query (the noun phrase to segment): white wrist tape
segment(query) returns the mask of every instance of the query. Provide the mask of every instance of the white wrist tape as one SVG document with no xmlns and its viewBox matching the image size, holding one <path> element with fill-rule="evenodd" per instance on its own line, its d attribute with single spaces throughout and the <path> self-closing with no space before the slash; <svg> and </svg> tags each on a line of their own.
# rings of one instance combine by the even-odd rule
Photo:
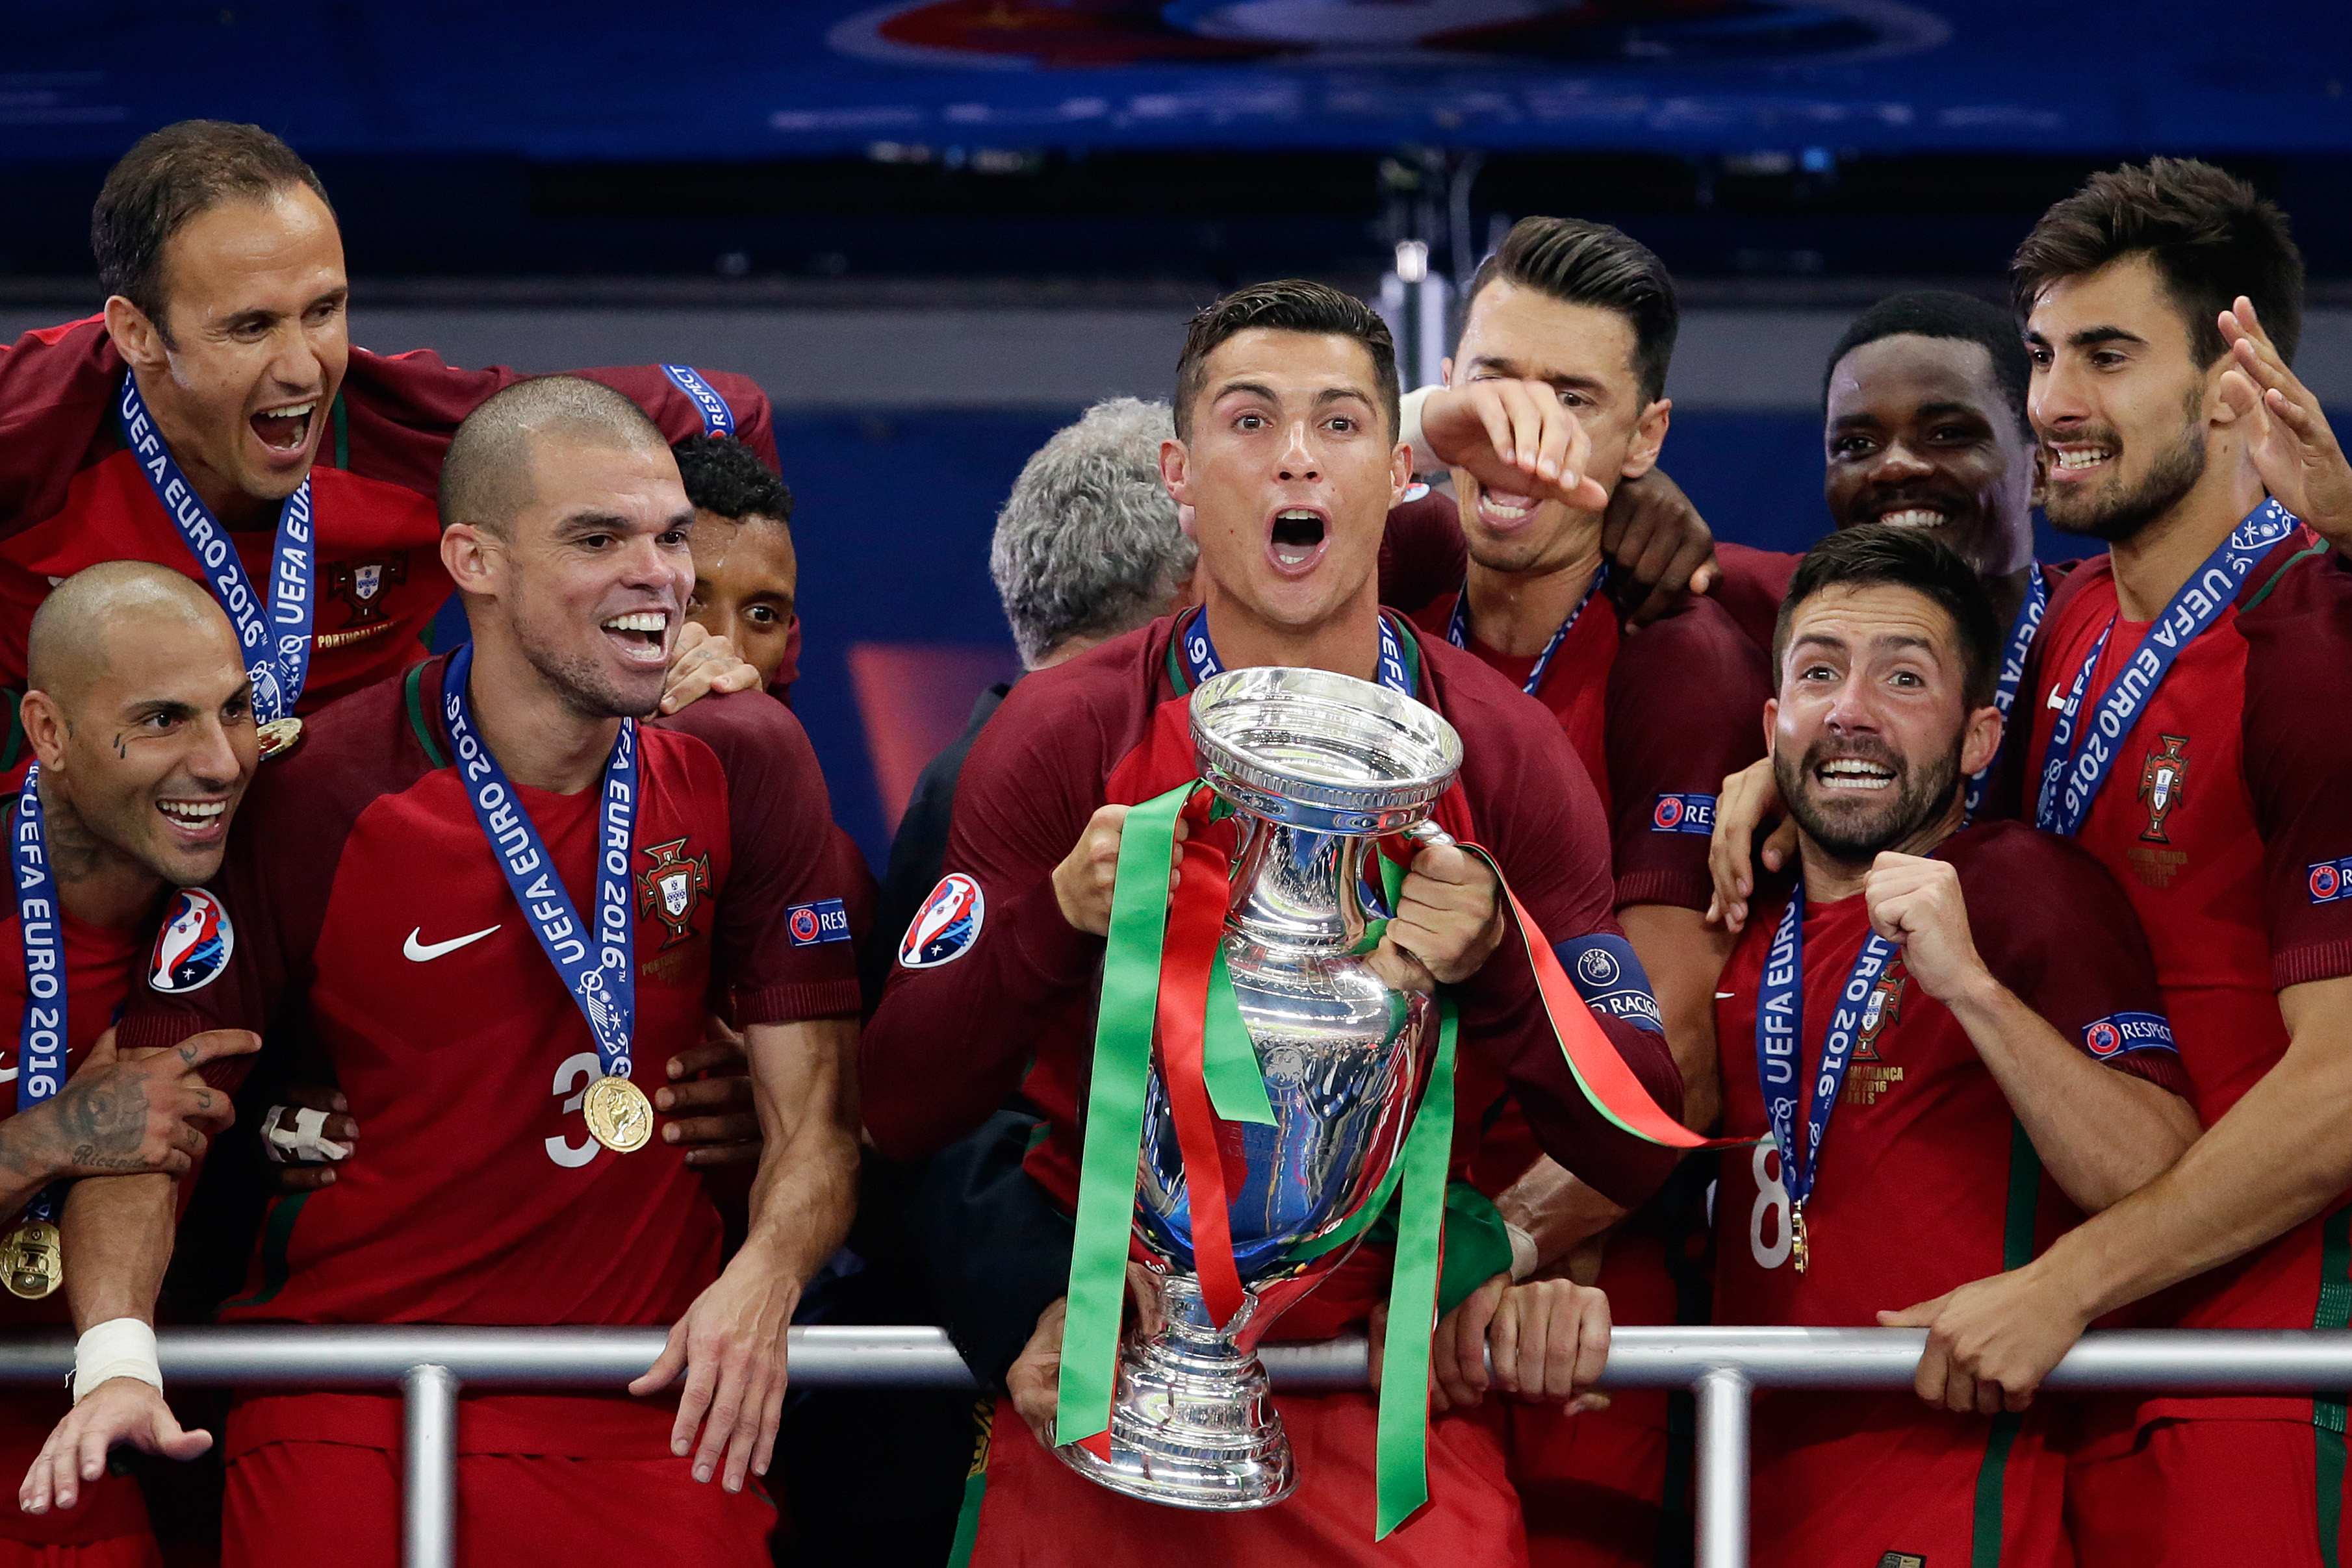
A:
<svg viewBox="0 0 2352 1568">
<path fill-rule="evenodd" d="M 1531 1234 L 1515 1225 L 1506 1222 L 1505 1226 L 1511 1250 L 1510 1280 L 1515 1283 L 1523 1281 L 1530 1277 L 1540 1265 L 1537 1244 Z"/>
<path fill-rule="evenodd" d="M 77 1343 L 72 1389 L 76 1403 L 102 1383 L 117 1377 L 133 1377 L 162 1389 L 163 1380 L 157 1355 L 157 1340 L 151 1325 L 135 1318 L 122 1317 L 98 1323 L 81 1334 Z"/>
<path fill-rule="evenodd" d="M 272 1163 L 330 1163 L 343 1160 L 351 1152 L 348 1147 L 322 1136 L 328 1113 L 314 1109 L 273 1104 L 264 1114 L 265 1151 Z M 291 1111 L 291 1128 L 284 1124 Z"/>
</svg>

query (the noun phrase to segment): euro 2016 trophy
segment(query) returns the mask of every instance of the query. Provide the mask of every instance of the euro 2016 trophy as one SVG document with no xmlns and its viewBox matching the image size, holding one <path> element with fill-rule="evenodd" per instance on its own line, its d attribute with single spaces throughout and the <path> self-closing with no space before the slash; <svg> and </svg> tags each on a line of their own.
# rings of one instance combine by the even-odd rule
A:
<svg viewBox="0 0 2352 1568">
<path fill-rule="evenodd" d="M 1238 830 L 1220 951 L 1272 1113 L 1272 1124 L 1223 1123 L 1231 1248 L 1243 1293 L 1239 1312 L 1221 1326 L 1203 1301 L 1186 1171 L 1163 1059 L 1155 1051 L 1146 1086 L 1133 1228 L 1154 1278 L 1164 1326 L 1121 1348 L 1107 1446 L 1067 1444 L 1057 1452 L 1082 1474 L 1127 1495 L 1197 1510 L 1244 1511 L 1279 1502 L 1296 1485 L 1292 1456 L 1256 1351 L 1274 1322 L 1345 1260 L 1368 1205 L 1398 1159 L 1438 1051 L 1437 1005 L 1429 995 L 1391 988 L 1367 962 L 1385 894 L 1378 841 L 1409 832 L 1442 840 L 1428 819 L 1461 766 L 1460 738 L 1442 716 L 1404 695 L 1350 677 L 1307 669 L 1256 667 L 1215 675 L 1197 687 L 1189 714 L 1201 777 L 1231 809 Z"/>
</svg>

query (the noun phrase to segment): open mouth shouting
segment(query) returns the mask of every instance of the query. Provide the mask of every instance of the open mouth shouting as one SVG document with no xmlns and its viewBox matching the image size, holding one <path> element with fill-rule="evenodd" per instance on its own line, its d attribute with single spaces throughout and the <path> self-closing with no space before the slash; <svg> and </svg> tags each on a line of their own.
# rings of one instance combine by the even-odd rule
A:
<svg viewBox="0 0 2352 1568">
<path fill-rule="evenodd" d="M 205 846 L 220 842 L 225 837 L 228 821 L 228 796 L 194 798 L 168 798 L 156 800 L 155 806 L 173 841 L 190 847 Z"/>
<path fill-rule="evenodd" d="M 1277 570 L 1287 576 L 1304 576 L 1313 570 L 1327 549 L 1329 536 L 1329 521 L 1323 512 L 1315 507 L 1291 507 L 1276 512 L 1269 530 L 1268 553 Z"/>
<path fill-rule="evenodd" d="M 1475 509 L 1478 520 L 1490 530 L 1507 532 L 1526 523 L 1534 514 L 1539 503 L 1535 497 L 1494 491 L 1482 486 L 1477 490 Z"/>
<path fill-rule="evenodd" d="M 656 668 L 666 665 L 667 654 L 667 634 L 671 622 L 671 612 L 665 609 L 635 611 L 608 617 L 600 625 L 604 634 L 629 664 Z"/>
<path fill-rule="evenodd" d="M 312 418 L 319 406 L 318 399 L 314 399 L 260 411 L 250 416 L 249 425 L 264 446 L 276 455 L 290 456 L 303 450 L 309 441 Z"/>
<path fill-rule="evenodd" d="M 1859 757 L 1844 756 L 1817 761 L 1812 770 L 1814 780 L 1822 789 L 1834 793 L 1875 793 L 1890 789 L 1896 781 L 1897 770 L 1885 763 Z"/>
</svg>

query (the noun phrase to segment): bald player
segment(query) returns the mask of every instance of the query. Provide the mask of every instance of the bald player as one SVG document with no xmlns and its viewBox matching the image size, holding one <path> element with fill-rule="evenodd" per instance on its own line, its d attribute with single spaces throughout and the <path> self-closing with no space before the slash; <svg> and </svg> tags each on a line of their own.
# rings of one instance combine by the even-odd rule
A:
<svg viewBox="0 0 2352 1568">
<path fill-rule="evenodd" d="M 467 1562 L 606 1561 L 617 1539 L 652 1559 L 763 1564 L 775 1512 L 760 1492 L 784 1389 L 784 1329 L 803 1286 L 845 1232 L 857 1155 L 847 1065 L 860 998 L 841 915 L 847 880 L 814 758 L 789 709 L 755 693 L 705 700 L 666 727 L 648 727 L 693 582 L 692 512 L 662 434 L 626 398 L 590 382 L 548 377 L 493 396 L 458 430 L 443 478 L 443 563 L 465 596 L 473 643 L 319 714 L 304 744 L 256 784 L 270 834 L 239 836 L 214 889 L 243 924 L 235 950 L 205 985 L 142 993 L 121 1026 L 126 1044 L 172 1044 L 216 1026 L 263 1028 L 284 1019 L 327 1060 L 367 1134 L 368 1153 L 325 1190 L 280 1198 L 234 1322 L 674 1324 L 665 1354 L 630 1393 L 467 1396 L 460 1428 L 460 1530 Z M 355 1565 L 395 1562 L 401 1415 L 396 1396 L 294 1390 L 245 1395 L 227 1420 L 225 1551 L 232 1563 L 310 1563 L 322 1539 Z M 745 1241 L 722 1271 L 720 1215 L 681 1150 L 658 1139 L 631 1069 L 694 1045 L 714 998 L 745 1037 L 764 1135 Z M 107 1443 L 163 1419 L 155 1389 L 120 1379 L 61 1427 L 32 1496 L 94 1476 Z M 145 1305 L 168 1245 L 123 1261 L 104 1286 Z M 111 1206 L 159 1207 L 161 1185 L 119 1182 Z M 649 1400 L 684 1374 L 683 1400 Z"/>
<path fill-rule="evenodd" d="M 0 1207 L 12 1231 L 0 1249 L 0 1328 L 93 1326 L 82 1226 L 67 1187 L 73 1178 L 144 1171 L 169 1180 L 186 1171 L 232 1118 L 227 1095 L 203 1083 L 195 1069 L 215 1056 L 255 1049 L 250 1036 L 216 1036 L 134 1061 L 116 1058 L 110 1025 L 131 984 L 143 936 L 168 898 L 173 924 L 202 919 L 208 895 L 191 890 L 218 868 L 232 816 L 256 766 L 249 685 L 227 621 L 196 584 L 161 568 L 129 562 L 93 567 L 61 584 L 34 620 L 30 647 L 33 684 L 20 713 L 36 760 L 26 788 L 10 799 L 13 904 L 6 914 L 4 1016 L 21 1022 L 5 1074 L 15 1084 L 0 1113 Z M 0 1564 L 135 1565 L 160 1563 L 137 1487 L 126 1477 L 93 1478 L 84 1508 L 71 1516 L 10 1513 L 0 1523 Z M 0 1459 L 29 1467 L 68 1402 L 63 1391 L 19 1389 L 0 1399 Z M 152 1330 L 139 1318 L 104 1325 L 85 1339 L 78 1389 L 109 1360 L 152 1365 Z M 152 1429 L 133 1436 L 151 1449 L 160 1439 Z"/>
</svg>

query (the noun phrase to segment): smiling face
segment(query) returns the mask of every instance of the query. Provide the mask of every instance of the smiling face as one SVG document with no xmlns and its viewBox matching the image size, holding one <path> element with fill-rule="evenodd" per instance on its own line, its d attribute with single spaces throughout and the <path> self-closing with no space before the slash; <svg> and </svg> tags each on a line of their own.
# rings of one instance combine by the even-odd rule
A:
<svg viewBox="0 0 2352 1568">
<path fill-rule="evenodd" d="M 797 561 L 790 532 L 782 523 L 755 515 L 738 520 L 698 508 L 692 542 L 695 579 L 687 617 L 715 635 L 729 637 L 743 658 L 760 671 L 762 685 L 772 684 L 788 652 L 794 625 Z"/>
<path fill-rule="evenodd" d="M 1790 622 L 1780 670 L 1779 695 L 1765 706 L 1766 736 L 1780 790 L 1806 837 L 1834 859 L 1853 864 L 1918 839 L 1956 809 L 1959 779 L 1989 763 L 2000 736 L 1998 711 L 1989 706 L 1970 712 L 1965 701 L 1967 673 L 1953 617 L 1941 605 L 1912 589 L 1890 585 L 1826 588 L 1799 605 Z"/>
<path fill-rule="evenodd" d="M 1954 550 L 1981 576 L 1999 577 L 2016 570 L 2032 559 L 2035 450 L 1997 380 L 1991 354 L 1981 342 L 1900 332 L 1860 345 L 1843 357 L 1832 371 L 1827 393 L 1825 497 L 1835 528 L 1881 522 L 1923 529 Z"/>
<path fill-rule="evenodd" d="M 490 531 L 489 595 L 497 601 L 496 622 L 573 712 L 593 718 L 650 716 L 658 706 L 670 651 L 694 584 L 693 512 L 667 447 L 657 444 L 625 445 L 542 434 L 527 442 L 532 497 L 499 538 Z"/>
<path fill-rule="evenodd" d="M 105 646 L 71 690 L 30 698 L 53 703 L 63 723 L 28 727 L 47 782 L 53 780 L 83 824 L 107 845 L 175 886 L 195 885 L 212 877 L 221 863 L 234 811 L 257 765 L 257 737 L 251 709 L 249 681 L 231 627 L 215 607 L 139 604 L 116 612 L 99 633 Z"/>
<path fill-rule="evenodd" d="M 2159 273 L 2147 256 L 2132 255 L 2087 275 L 2060 279 L 2042 291 L 2028 318 L 2026 338 L 2033 367 L 2029 411 L 2047 459 L 2046 514 L 2061 530 L 2120 542 L 2169 512 L 2201 482 L 2207 472 L 2210 427 L 2231 418 L 2217 388 L 2227 357 L 2208 367 L 2195 362 L 2189 323 L 2166 291 Z"/>
<path fill-rule="evenodd" d="M 310 471 L 347 366 L 349 350 L 342 247 L 332 214 L 312 191 L 298 183 L 260 200 L 231 199 L 195 215 L 170 238 L 163 254 L 164 321 L 152 324 L 121 296 L 108 302 L 108 329 L 139 375 L 141 389 L 177 459 L 206 496 L 272 504 L 293 493 Z"/>
<path fill-rule="evenodd" d="M 1250 328 L 1217 345 L 1202 362 L 1202 389 L 1191 412 L 1189 440 L 1166 442 L 1161 456 L 1162 476 L 1176 501 L 1193 507 L 1203 600 L 1215 611 L 1238 614 L 1285 635 L 1311 634 L 1357 608 L 1375 604 L 1377 556 L 1387 515 L 1410 478 L 1408 449 L 1392 440 L 1377 391 L 1372 356 L 1360 341 L 1340 335 Z"/>
<path fill-rule="evenodd" d="M 1548 382 L 1592 439 L 1591 471 L 1606 490 L 1654 466 L 1667 428 L 1670 403 L 1644 399 L 1633 359 L 1638 343 L 1634 328 L 1622 313 L 1600 307 L 1572 304 L 1502 278 L 1477 292 L 1446 375 L 1449 386 L 1489 379 L 1530 379 Z M 1598 549 L 1600 516 L 1552 501 L 1487 490 L 1466 470 L 1455 469 L 1453 477 L 1470 554 L 1484 567 L 1511 574 L 1553 571 Z"/>
</svg>

